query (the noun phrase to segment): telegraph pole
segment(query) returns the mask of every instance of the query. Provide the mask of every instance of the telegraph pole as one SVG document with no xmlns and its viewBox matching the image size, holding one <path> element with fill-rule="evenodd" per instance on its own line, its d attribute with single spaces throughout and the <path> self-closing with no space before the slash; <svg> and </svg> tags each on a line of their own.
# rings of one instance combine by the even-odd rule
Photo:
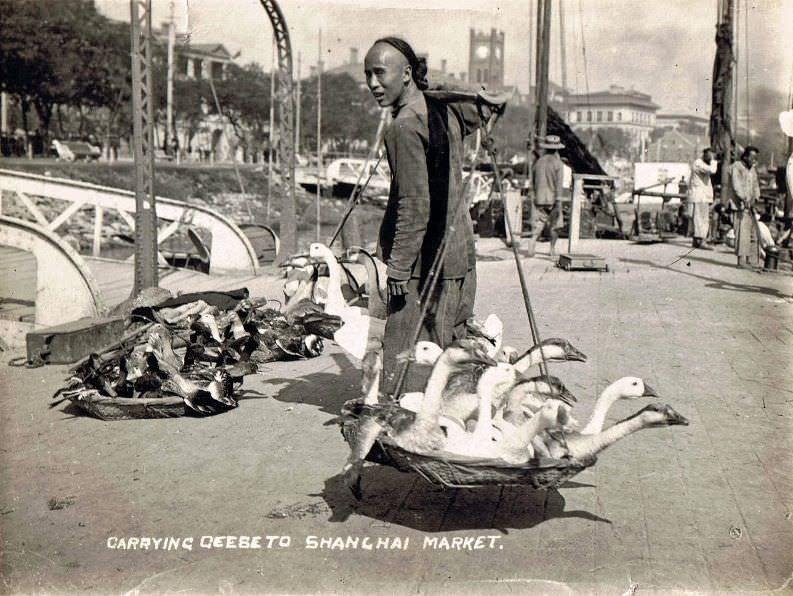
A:
<svg viewBox="0 0 793 596">
<path fill-rule="evenodd" d="M 173 122 L 173 87 L 174 65 L 175 30 L 174 13 L 174 0 L 170 1 L 170 18 L 168 26 L 167 65 L 166 113 L 165 148 L 166 153 L 170 154 L 172 142 L 171 139 L 175 138 L 175 134 Z M 178 150 L 176 157 L 178 163 Z"/>
<path fill-rule="evenodd" d="M 565 25 L 564 20 L 564 0 L 559 0 L 560 49 L 561 73 L 561 80 L 562 88 L 566 90 L 567 88 L 567 75 L 566 52 Z"/>
<path fill-rule="evenodd" d="M 537 91 L 538 95 L 537 129 L 538 139 L 544 139 L 547 132 L 548 83 L 549 69 L 550 45 L 550 38 L 552 10 L 551 0 L 539 0 L 539 6 L 541 10 L 541 19 L 538 24 L 538 30 L 539 36 L 538 41 L 541 50 L 538 56 Z"/>
<path fill-rule="evenodd" d="M 133 132 L 133 142 L 136 186 L 135 195 L 136 206 L 135 221 L 135 259 L 133 296 L 137 295 L 142 289 L 158 286 L 157 253 L 157 228 L 154 186 L 153 182 L 154 168 L 153 109 L 151 71 L 151 0 L 130 0 L 131 14 Z"/>
<path fill-rule="evenodd" d="M 274 138 L 275 93 L 275 81 L 276 59 L 277 45 L 274 37 L 272 45 L 272 51 L 270 77 L 270 98 L 269 121 L 269 133 L 268 170 L 267 195 L 266 212 L 266 219 L 269 225 L 270 220 L 271 200 L 273 170 Z"/>
<path fill-rule="evenodd" d="M 295 135 L 295 153 L 299 153 L 300 149 L 301 133 L 300 129 L 301 111 L 301 53 L 298 51 L 297 62 L 296 100 Z"/>
</svg>

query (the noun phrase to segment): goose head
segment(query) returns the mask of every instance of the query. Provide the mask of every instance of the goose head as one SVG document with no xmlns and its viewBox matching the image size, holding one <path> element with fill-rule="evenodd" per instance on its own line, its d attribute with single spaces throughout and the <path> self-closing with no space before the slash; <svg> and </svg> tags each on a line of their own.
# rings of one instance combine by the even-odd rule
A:
<svg viewBox="0 0 793 596">
<path fill-rule="evenodd" d="M 620 399 L 635 399 L 643 397 L 659 397 L 657 392 L 640 378 L 636 377 L 626 376 L 612 383 L 609 387 Z"/>
<path fill-rule="evenodd" d="M 496 357 L 500 361 L 507 362 L 513 364 L 517 361 L 519 357 L 519 353 L 515 347 L 509 346 L 503 346 Z"/>
<path fill-rule="evenodd" d="M 496 366 L 497 362 L 489 355 L 487 349 L 482 343 L 475 340 L 467 339 L 461 339 L 454 342 L 446 348 L 438 359 L 438 363 L 442 362 L 454 370 L 464 370 L 470 365 L 475 365 Z"/>
<path fill-rule="evenodd" d="M 542 355 L 547 362 L 558 362 L 571 361 L 586 362 L 587 356 L 582 352 L 576 348 L 567 340 L 560 338 L 548 338 L 531 348 L 520 357 L 522 358 L 540 347 L 542 351 Z"/>
<path fill-rule="evenodd" d="M 309 250 L 309 258 L 313 261 L 320 261 L 327 262 L 330 260 L 336 260 L 335 255 L 329 247 L 321 243 L 315 242 L 310 245 Z"/>
<path fill-rule="evenodd" d="M 524 390 L 540 394 L 546 398 L 553 398 L 558 399 L 570 405 L 578 401 L 576 397 L 570 392 L 558 377 L 551 375 L 543 376 L 541 375 L 530 378 L 525 381 Z"/>
<path fill-rule="evenodd" d="M 633 418 L 639 418 L 645 428 L 679 425 L 688 426 L 689 422 L 686 418 L 673 409 L 669 404 L 652 404 L 647 406 L 626 420 Z"/>
<path fill-rule="evenodd" d="M 441 362 L 452 370 L 461 370 L 472 364 L 482 364 L 488 366 L 494 366 L 498 363 L 487 353 L 487 348 L 480 342 L 474 339 L 455 340 L 449 347 L 443 349 L 433 342 L 424 340 L 417 342 L 413 349 L 406 350 L 398 354 L 396 358 L 398 362 L 412 362 L 431 366 Z"/>
<path fill-rule="evenodd" d="M 417 364 L 430 365 L 434 365 L 443 353 L 443 349 L 435 343 L 430 341 L 423 340 L 417 342 L 413 349 L 406 350 L 398 354 L 396 358 L 398 362 L 414 362 Z"/>
</svg>

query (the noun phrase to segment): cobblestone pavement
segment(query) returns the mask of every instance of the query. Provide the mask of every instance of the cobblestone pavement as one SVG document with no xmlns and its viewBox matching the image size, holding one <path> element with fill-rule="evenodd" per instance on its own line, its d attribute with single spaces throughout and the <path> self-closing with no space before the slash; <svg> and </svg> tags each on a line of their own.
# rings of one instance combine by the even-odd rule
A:
<svg viewBox="0 0 793 596">
<path fill-rule="evenodd" d="M 596 397 L 609 381 L 628 374 L 644 377 L 670 405 L 690 420 L 690 426 L 645 430 L 602 452 L 598 463 L 555 491 L 508 488 L 440 490 L 416 476 L 373 465 L 364 471 L 364 501 L 356 506 L 337 476 L 347 452 L 337 427 L 328 423 L 359 385 L 355 367 L 335 348 L 313 361 L 272 365 L 260 376 L 247 378 L 240 408 L 217 417 L 106 423 L 77 415 L 71 408 L 47 408 L 49 397 L 65 374 L 65 366 L 27 370 L 2 366 L 2 487 L 0 491 L 3 590 L 7 592 L 241 592 L 600 593 L 693 591 L 789 592 L 793 558 L 793 347 L 793 278 L 788 275 L 737 270 L 729 253 L 693 251 L 681 244 L 639 245 L 615 241 L 584 241 L 578 250 L 604 255 L 610 266 L 608 273 L 560 271 L 544 253 L 523 261 L 542 337 L 565 337 L 590 356 L 588 362 L 553 365 L 552 369 L 579 398 L 575 417 L 586 420 Z M 530 337 L 511 254 L 496 240 L 481 240 L 477 314 L 498 313 L 506 323 L 506 344 L 527 348 Z M 112 537 L 194 537 L 193 550 L 118 550 Z M 201 536 L 262 536 L 261 549 L 203 548 Z M 617 402 L 608 418 L 615 421 L 645 406 L 646 400 Z M 347 549 L 313 548 L 313 537 L 352 537 Z"/>
</svg>

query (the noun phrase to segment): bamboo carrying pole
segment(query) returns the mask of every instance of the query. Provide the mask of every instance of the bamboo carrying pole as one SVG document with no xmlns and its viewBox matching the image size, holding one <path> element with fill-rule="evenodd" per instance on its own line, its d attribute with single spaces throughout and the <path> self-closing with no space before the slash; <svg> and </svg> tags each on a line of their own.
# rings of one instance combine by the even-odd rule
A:
<svg viewBox="0 0 793 596">
<path fill-rule="evenodd" d="M 322 168 L 321 134 L 322 92 L 321 78 L 322 76 L 322 32 L 320 28 L 318 36 L 318 51 L 317 74 L 317 178 L 316 201 L 316 241 L 320 242 L 320 208 L 321 190 Z"/>
<path fill-rule="evenodd" d="M 383 154 L 381 150 L 383 132 L 388 116 L 388 111 L 383 109 L 373 145 L 359 174 L 354 187 L 350 195 L 347 206 L 343 215 L 328 243 L 329 248 L 332 246 L 344 227 L 353 210 L 360 200 L 382 161 Z M 378 152 L 378 158 L 373 168 L 369 172 L 369 174 L 362 186 L 361 183 L 364 174 L 367 170 L 371 161 Z"/>
<path fill-rule="evenodd" d="M 510 244 L 518 274 L 524 304 L 529 322 L 533 345 L 539 345 L 540 339 L 536 321 L 530 299 L 523 269 L 521 263 L 517 245 L 519 243 L 513 240 Z M 501 175 L 497 162 L 495 146 L 491 139 L 486 140 L 488 154 L 490 158 L 495 177 L 495 183 L 501 199 L 507 229 L 512 230 L 512 224 L 510 220 L 503 190 Z M 544 377 L 550 387 L 548 366 L 542 348 L 540 352 L 541 359 L 539 365 L 541 375 Z"/>
</svg>

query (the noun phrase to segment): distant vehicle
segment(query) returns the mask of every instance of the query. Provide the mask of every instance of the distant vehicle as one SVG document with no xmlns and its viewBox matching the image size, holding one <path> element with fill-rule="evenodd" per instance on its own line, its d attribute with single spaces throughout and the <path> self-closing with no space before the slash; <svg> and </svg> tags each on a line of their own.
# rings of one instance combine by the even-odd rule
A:
<svg viewBox="0 0 793 596">
<path fill-rule="evenodd" d="M 381 160 L 375 171 L 375 162 L 371 162 L 366 166 L 366 160 L 358 158 L 340 158 L 332 161 L 325 169 L 324 173 L 318 176 L 315 166 L 301 167 L 296 170 L 296 182 L 310 192 L 315 192 L 318 181 L 324 191 L 328 190 L 332 192 L 334 196 L 348 197 L 359 180 L 362 185 L 366 183 L 368 178 L 372 174 L 363 196 L 370 198 L 387 195 L 390 187 L 390 175 L 388 167 L 384 160 Z"/>
<path fill-rule="evenodd" d="M 365 159 L 355 158 L 340 158 L 332 161 L 326 168 L 326 180 L 333 186 L 334 194 L 349 195 L 359 180 L 361 184 L 365 184 L 371 175 L 364 195 L 388 194 L 390 186 L 390 173 L 386 162 L 382 159 L 375 170 L 376 159 L 367 165 Z"/>
<path fill-rule="evenodd" d="M 101 155 L 101 148 L 86 142 L 53 140 L 51 146 L 52 150 L 54 151 L 59 159 L 66 161 L 84 160 L 89 161 L 98 160 Z"/>
</svg>

